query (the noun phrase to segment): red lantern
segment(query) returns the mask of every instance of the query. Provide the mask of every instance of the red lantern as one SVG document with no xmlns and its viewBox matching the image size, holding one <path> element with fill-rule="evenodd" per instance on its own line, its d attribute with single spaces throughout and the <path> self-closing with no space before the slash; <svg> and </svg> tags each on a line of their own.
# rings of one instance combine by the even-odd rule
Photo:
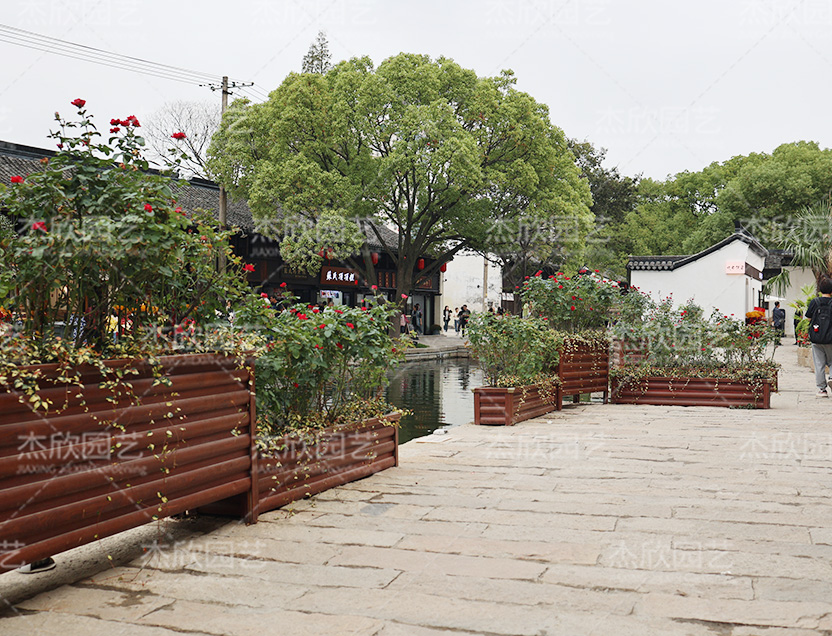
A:
<svg viewBox="0 0 832 636">
<path fill-rule="evenodd" d="M 444 273 L 447 271 L 447 263 L 442 263 L 442 265 L 440 267 L 440 271 Z"/>
<path fill-rule="evenodd" d="M 379 254 L 376 252 L 372 252 L 371 255 L 371 260 L 373 265 L 377 265 L 379 261 Z"/>
<path fill-rule="evenodd" d="M 425 265 L 425 261 L 423 258 L 419 258 L 421 259 L 418 259 L 417 264 L 418 269 L 420 270 L 424 269 Z"/>
</svg>

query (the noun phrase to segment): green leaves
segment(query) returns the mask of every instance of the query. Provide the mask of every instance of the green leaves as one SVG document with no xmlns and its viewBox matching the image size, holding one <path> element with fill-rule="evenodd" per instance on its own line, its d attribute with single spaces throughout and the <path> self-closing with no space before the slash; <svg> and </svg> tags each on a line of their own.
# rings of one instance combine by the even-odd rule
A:
<svg viewBox="0 0 832 636">
<path fill-rule="evenodd" d="M 487 250 L 495 246 L 494 224 L 529 213 L 543 223 L 566 218 L 576 221 L 578 243 L 587 233 L 591 221 L 589 189 L 580 177 L 562 131 L 550 123 L 546 108 L 513 87 L 513 77 L 482 78 L 444 57 L 434 61 L 425 55 L 401 54 L 383 61 L 376 70 L 367 57 L 340 63 L 326 73 L 290 74 L 263 105 L 236 104 L 227 113 L 209 152 L 211 169 L 216 178 L 238 196 L 246 196 L 256 217 L 266 220 L 290 214 L 318 221 L 330 210 L 348 220 L 370 219 L 397 230 L 400 242 L 388 246 L 397 264 L 400 291 L 408 291 L 421 273 L 412 271 L 416 259 L 430 254 L 440 263 L 464 247 Z M 312 264 L 303 250 L 288 250 L 284 257 L 305 268 Z"/>
<path fill-rule="evenodd" d="M 510 378 L 510 385 L 537 383 L 541 376 L 554 374 L 557 364 L 558 350 L 563 335 L 549 328 L 547 321 L 539 318 L 523 318 L 507 314 L 500 316 L 486 313 L 472 315 L 467 327 L 469 346 L 473 355 L 480 363 L 490 383 L 495 386 L 503 386 L 506 379 Z"/>
<path fill-rule="evenodd" d="M 375 397 L 385 384 L 387 371 L 402 359 L 406 344 L 391 341 L 388 330 L 395 308 L 379 299 L 379 303 L 365 310 L 358 308 L 328 308 L 322 311 L 315 306 L 297 304 L 282 312 L 272 320 L 269 330 L 270 341 L 257 360 L 257 409 L 260 428 L 266 433 L 277 435 L 294 426 L 303 425 L 327 426 L 352 420 L 355 400 L 369 400 Z"/>
</svg>

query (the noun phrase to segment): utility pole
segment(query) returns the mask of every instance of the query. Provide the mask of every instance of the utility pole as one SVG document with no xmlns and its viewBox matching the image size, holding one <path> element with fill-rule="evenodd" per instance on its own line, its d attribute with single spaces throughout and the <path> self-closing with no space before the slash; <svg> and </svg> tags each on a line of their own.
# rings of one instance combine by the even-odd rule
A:
<svg viewBox="0 0 832 636">
<path fill-rule="evenodd" d="M 233 82 L 229 84 L 229 80 L 228 76 L 223 76 L 221 84 L 205 84 L 200 86 L 208 86 L 212 91 L 221 90 L 221 117 L 226 112 L 228 105 L 228 97 L 231 93 L 230 89 L 232 88 L 252 86 L 254 82 L 242 83 Z M 218 219 L 220 226 L 224 229 L 227 225 L 227 194 L 224 187 L 220 184 L 219 189 L 219 196 Z M 226 261 L 225 254 L 221 254 L 218 266 L 220 272 L 224 272 L 226 267 Z"/>
<path fill-rule="evenodd" d="M 225 228 L 227 223 L 227 195 L 224 186 L 220 185 L 219 192 L 219 202 L 218 219 L 222 228 Z M 221 87 L 221 118 L 227 110 L 228 105 L 229 85 L 228 76 L 223 76 Z M 225 270 L 225 263 L 221 263 L 221 270 Z M 224 261 L 224 256 L 222 259 Z"/>
</svg>

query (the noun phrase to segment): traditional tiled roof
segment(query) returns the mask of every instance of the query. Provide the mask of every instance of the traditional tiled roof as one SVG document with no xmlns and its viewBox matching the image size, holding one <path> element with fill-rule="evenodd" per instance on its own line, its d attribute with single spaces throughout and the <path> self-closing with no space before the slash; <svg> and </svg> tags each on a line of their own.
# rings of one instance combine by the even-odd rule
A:
<svg viewBox="0 0 832 636">
<path fill-rule="evenodd" d="M 724 240 L 694 255 L 682 256 L 630 256 L 627 266 L 628 270 L 639 270 L 672 271 L 706 256 L 737 240 L 744 242 L 756 253 L 763 258 L 769 257 L 770 252 L 765 248 L 749 233 L 743 229 L 738 229 Z"/>
</svg>

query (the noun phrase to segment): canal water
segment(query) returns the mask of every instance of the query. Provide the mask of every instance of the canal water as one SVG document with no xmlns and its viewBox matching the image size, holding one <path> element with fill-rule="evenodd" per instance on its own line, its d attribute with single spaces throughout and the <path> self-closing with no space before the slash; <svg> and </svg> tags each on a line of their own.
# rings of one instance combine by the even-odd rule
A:
<svg viewBox="0 0 832 636">
<path fill-rule="evenodd" d="M 394 405 L 411 410 L 414 414 L 403 417 L 400 424 L 399 442 L 403 443 L 417 437 L 428 435 L 439 429 L 443 429 L 472 421 L 474 414 L 472 389 L 483 385 L 483 374 L 481 369 L 468 358 L 455 358 L 404 363 L 390 373 L 390 384 L 387 390 L 387 400 Z"/>
</svg>

